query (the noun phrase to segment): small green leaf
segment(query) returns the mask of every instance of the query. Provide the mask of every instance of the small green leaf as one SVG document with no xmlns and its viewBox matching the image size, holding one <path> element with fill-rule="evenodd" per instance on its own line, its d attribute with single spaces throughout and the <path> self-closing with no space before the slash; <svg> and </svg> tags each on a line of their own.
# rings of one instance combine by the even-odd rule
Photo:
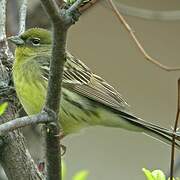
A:
<svg viewBox="0 0 180 180">
<path fill-rule="evenodd" d="M 166 180 L 166 178 L 164 174 L 161 170 L 156 170 L 152 171 L 152 172 L 144 168 L 142 169 L 147 179 L 148 180 Z"/>
<path fill-rule="evenodd" d="M 65 2 L 69 5 L 71 5 L 75 3 L 77 1 L 75 0 L 65 0 Z"/>
<path fill-rule="evenodd" d="M 155 179 L 156 180 L 166 180 L 166 178 L 164 174 L 161 170 L 155 170 L 151 172 L 153 173 L 152 174 Z"/>
<path fill-rule="evenodd" d="M 83 170 L 77 173 L 73 176 L 73 180 L 87 180 L 87 178 L 89 174 L 89 172 L 85 170 Z"/>
<path fill-rule="evenodd" d="M 0 116 L 4 113 L 8 105 L 8 103 L 6 102 L 0 105 Z"/>
<path fill-rule="evenodd" d="M 148 170 L 144 168 L 142 169 L 145 175 L 147 180 L 155 180 L 151 172 Z"/>
<path fill-rule="evenodd" d="M 176 178 L 176 180 L 178 180 L 178 178 Z M 175 180 L 175 179 L 174 177 L 173 180 Z M 170 180 L 170 178 L 167 179 Z"/>
</svg>

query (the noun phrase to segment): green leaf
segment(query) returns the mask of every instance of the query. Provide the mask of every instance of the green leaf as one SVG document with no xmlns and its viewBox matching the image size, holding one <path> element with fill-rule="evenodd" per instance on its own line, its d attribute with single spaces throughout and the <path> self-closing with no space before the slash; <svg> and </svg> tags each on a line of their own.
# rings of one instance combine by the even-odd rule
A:
<svg viewBox="0 0 180 180">
<path fill-rule="evenodd" d="M 75 0 L 65 0 L 65 2 L 69 5 L 71 5 L 75 3 L 77 1 Z"/>
<path fill-rule="evenodd" d="M 166 178 L 164 174 L 161 170 L 156 170 L 152 171 L 152 172 L 144 168 L 142 169 L 145 175 L 147 180 L 166 180 Z"/>
<path fill-rule="evenodd" d="M 180 179 L 178 178 L 176 178 L 176 180 Z M 167 179 L 170 180 L 170 178 Z M 175 178 L 172 179 L 175 180 Z"/>
<path fill-rule="evenodd" d="M 85 170 L 81 170 L 83 171 L 78 172 L 73 176 L 73 180 L 87 180 L 87 178 L 89 174 L 89 172 Z"/>
<path fill-rule="evenodd" d="M 8 106 L 8 103 L 6 102 L 0 105 L 0 116 L 3 114 Z"/>
<path fill-rule="evenodd" d="M 147 180 L 155 180 L 151 172 L 148 170 L 144 168 L 142 169 L 145 175 Z"/>
<path fill-rule="evenodd" d="M 164 174 L 161 170 L 155 170 L 151 172 L 153 173 L 152 174 L 155 179 L 156 180 L 166 180 L 166 178 Z"/>
</svg>

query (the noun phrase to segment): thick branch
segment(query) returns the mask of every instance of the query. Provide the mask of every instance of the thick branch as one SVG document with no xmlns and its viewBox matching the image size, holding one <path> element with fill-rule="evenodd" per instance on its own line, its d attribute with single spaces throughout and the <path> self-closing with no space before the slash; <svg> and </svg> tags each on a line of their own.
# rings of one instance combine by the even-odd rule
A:
<svg viewBox="0 0 180 180">
<path fill-rule="evenodd" d="M 55 1 L 56 0 L 50 0 L 52 1 L 48 0 L 41 0 L 41 2 L 43 6 L 46 10 L 47 14 L 48 14 L 50 19 L 51 19 L 51 21 L 55 23 L 55 22 L 59 21 L 59 10 L 58 6 Z"/>
<path fill-rule="evenodd" d="M 35 164 L 32 159 L 25 144 L 23 136 L 20 132 L 19 130 L 15 130 L 15 131 L 7 133 L 5 136 L 1 137 L 0 154 L 0 161 L 3 168 L 8 178 L 8 179 L 15 180 L 23 180 L 27 179 L 36 180 L 43 180 L 42 176 L 38 171 Z M 8 89 L 9 88 L 10 76 L 11 67 L 9 65 L 11 61 L 12 57 L 12 55 L 7 45 L 5 30 L 6 16 L 6 1 L 4 0 L 0 0 L 0 35 L 1 39 L 0 44 L 0 89 L 2 89 L 7 88 L 7 92 L 9 92 Z M 1 102 L 6 101 L 10 102 L 9 103 L 8 109 L 4 115 L 0 117 L 0 123 L 4 123 L 12 119 L 14 119 L 15 115 L 14 112 L 16 111 L 15 102 L 17 102 L 17 100 L 14 92 L 10 97 L 8 96 L 4 97 L 0 95 L 1 99 L 0 98 Z M 2 64 L 5 64 L 9 66 L 6 66 L 6 67 Z"/>
<path fill-rule="evenodd" d="M 39 180 L 43 180 L 43 178 L 39 172 L 38 171 L 35 164 L 32 159 L 25 144 L 23 135 L 21 134 L 19 130 L 15 130 L 15 131 L 7 133 L 7 134 L 2 137 L 1 137 L 0 156 L 0 161 L 3 168 L 8 178 L 8 179 L 15 180 L 22 180 L 26 179 Z M 17 102 L 14 92 L 9 98 L 9 100 L 6 96 L 5 98 L 1 97 L 1 101 L 8 101 L 9 103 L 8 109 L 4 115 L 0 117 L 0 123 L 4 123 L 8 121 L 9 120 L 14 119 L 16 108 L 14 102 Z M 11 77 L 7 75 L 8 71 L 5 71 L 0 68 L 0 76 L 1 82 L 6 82 L 6 78 Z"/>
<path fill-rule="evenodd" d="M 79 6 L 82 1 L 83 0 L 79 0 L 72 5 L 69 9 L 62 9 L 58 10 L 58 7 L 54 0 L 40 0 L 43 6 L 51 20 L 53 28 L 53 38 L 52 53 L 52 57 L 50 65 L 50 69 L 48 87 L 47 96 L 45 105 L 45 109 L 49 109 L 54 111 L 59 116 L 60 101 L 61 89 L 61 85 L 63 74 L 63 70 L 66 57 L 65 52 L 67 31 L 70 26 L 74 21 L 73 16 L 75 12 Z M 52 123 L 47 126 L 46 137 L 46 147 L 47 169 L 47 175 L 49 180 L 61 179 L 61 162 L 59 140 L 58 134 L 60 134 L 59 122 L 61 121 L 57 115 L 57 117 L 52 125 Z"/>
<path fill-rule="evenodd" d="M 7 133 L 5 136 L 1 137 L 1 142 L 3 142 L 0 147 L 0 161 L 3 168 L 9 180 L 23 180 L 27 179 L 36 180 L 44 180 L 43 176 L 39 173 L 34 162 L 31 157 L 27 148 L 25 144 L 25 141 L 23 136 L 20 132 L 19 130 L 15 130 L 15 131 Z M 14 106 L 13 104 L 9 104 L 8 111 L 0 118 L 0 122 L 9 120 L 14 118 L 14 113 L 12 113 L 14 110 Z"/>
<path fill-rule="evenodd" d="M 30 125 L 36 124 L 45 123 L 51 122 L 53 118 L 51 118 L 51 116 L 45 112 L 43 112 L 36 115 L 28 116 L 27 116 L 19 118 L 17 118 L 13 120 L 12 120 L 0 125 L 0 136 L 6 133 L 7 132 L 20 128 Z"/>
<path fill-rule="evenodd" d="M 59 12 L 58 7 L 54 0 L 40 0 L 43 5 L 52 22 L 53 26 L 53 38 L 52 55 L 52 59 L 50 65 L 50 69 L 47 95 L 45 108 L 53 110 L 57 115 L 59 114 L 60 95 L 61 91 L 61 85 L 63 70 L 63 68 L 65 60 L 65 52 L 66 36 L 66 32 L 60 25 L 62 24 L 60 19 L 59 16 Z M 46 137 L 46 147 L 47 169 L 47 179 L 50 180 L 59 179 L 61 180 L 61 159 L 60 154 L 61 154 L 59 138 L 57 135 L 60 134 L 60 130 L 58 122 L 58 116 L 57 117 L 54 121 L 55 123 L 52 127 L 51 124 L 47 125 L 47 129 L 45 133 Z"/>
</svg>

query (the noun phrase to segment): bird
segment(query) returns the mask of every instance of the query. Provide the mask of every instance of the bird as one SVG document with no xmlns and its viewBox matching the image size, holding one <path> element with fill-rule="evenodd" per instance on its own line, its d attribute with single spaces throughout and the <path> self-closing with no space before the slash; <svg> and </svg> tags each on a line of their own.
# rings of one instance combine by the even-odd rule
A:
<svg viewBox="0 0 180 180">
<path fill-rule="evenodd" d="M 172 143 L 172 137 L 175 135 L 179 141 L 179 134 L 175 134 L 171 129 L 168 129 L 144 120 L 134 115 L 130 110 L 129 106 L 120 93 L 112 86 L 102 78 L 91 71 L 91 69 L 85 65 L 82 61 L 75 57 L 66 50 L 66 61 L 64 67 L 62 83 L 60 110 L 59 115 L 61 117 L 60 126 L 62 128 L 64 136 L 74 133 L 78 133 L 81 129 L 94 126 L 100 126 L 120 128 L 134 132 L 146 134 L 169 145 Z M 9 40 L 16 45 L 15 54 L 15 60 L 13 64 L 13 79 L 17 95 L 24 109 L 28 115 L 32 115 L 41 112 L 44 105 L 47 92 L 49 74 L 52 48 L 52 33 L 46 29 L 38 28 L 32 28 L 27 30 L 21 35 L 9 37 Z M 175 144 L 178 149 L 180 149 L 180 145 L 177 141 Z"/>
</svg>

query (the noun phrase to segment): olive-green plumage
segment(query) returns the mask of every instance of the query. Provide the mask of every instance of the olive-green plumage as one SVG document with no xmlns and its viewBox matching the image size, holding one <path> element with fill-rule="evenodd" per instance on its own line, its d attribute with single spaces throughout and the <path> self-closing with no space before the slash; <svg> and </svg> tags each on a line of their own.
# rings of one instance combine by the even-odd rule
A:
<svg viewBox="0 0 180 180">
<path fill-rule="evenodd" d="M 98 125 L 121 128 L 133 131 L 145 133 L 167 143 L 171 143 L 172 135 L 171 130 L 166 129 L 145 121 L 135 116 L 128 110 L 128 106 L 119 93 L 103 79 L 91 72 L 89 68 L 79 60 L 67 52 L 66 61 L 64 69 L 62 88 L 62 96 L 60 113 L 61 117 L 61 126 L 65 135 L 75 132 L 85 127 Z M 37 113 L 41 111 L 43 107 L 46 95 L 48 77 L 49 73 L 49 65 L 51 57 L 51 47 L 52 41 L 50 32 L 46 30 L 38 28 L 28 29 L 24 34 L 9 39 L 17 45 L 15 53 L 15 61 L 13 67 L 13 77 L 17 94 L 25 110 L 29 115 Z M 180 145 L 176 143 L 176 147 L 180 147 Z"/>
</svg>

